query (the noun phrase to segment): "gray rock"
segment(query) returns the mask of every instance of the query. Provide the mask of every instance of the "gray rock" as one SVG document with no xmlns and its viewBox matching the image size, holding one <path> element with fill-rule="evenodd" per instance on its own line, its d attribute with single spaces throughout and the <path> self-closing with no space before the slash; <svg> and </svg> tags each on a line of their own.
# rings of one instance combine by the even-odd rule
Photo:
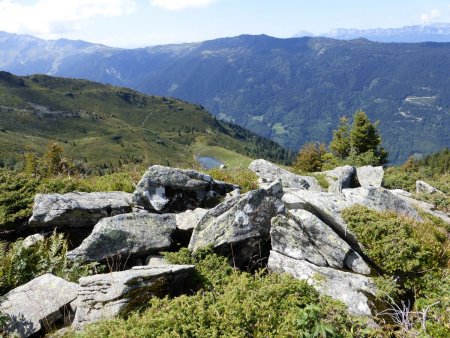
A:
<svg viewBox="0 0 450 338">
<path fill-rule="evenodd" d="M 359 248 L 358 243 L 355 236 L 347 229 L 347 225 L 341 216 L 342 210 L 350 206 L 350 205 L 342 194 L 324 192 L 320 192 L 292 189 L 287 190 L 282 199 L 287 209 L 301 209 L 306 210 L 313 214 L 329 226 L 342 238 L 354 248 Z"/>
<path fill-rule="evenodd" d="M 248 266 L 253 261 L 255 257 L 261 258 L 269 254 L 267 250 L 270 244 L 270 234 L 271 220 L 274 216 L 283 211 L 283 206 L 280 198 L 282 194 L 282 187 L 280 181 L 273 183 L 269 188 L 254 190 L 249 192 L 225 201 L 207 212 L 194 229 L 189 245 L 189 249 L 194 251 L 207 246 L 212 245 L 216 252 L 232 258 L 238 267 Z"/>
<path fill-rule="evenodd" d="M 374 167 L 369 165 L 370 166 L 365 166 L 357 168 L 356 171 L 357 178 L 361 187 L 382 187 L 384 174 L 384 170 L 382 166 L 378 166 Z"/>
<path fill-rule="evenodd" d="M 416 191 L 418 194 L 421 193 L 426 193 L 430 194 L 439 193 L 443 193 L 424 181 L 419 180 L 417 181 L 416 182 Z"/>
<path fill-rule="evenodd" d="M 179 212 L 200 207 L 211 207 L 215 205 L 220 201 L 220 197 L 224 196 L 229 192 L 239 187 L 223 182 L 213 180 L 211 176 L 192 170 L 186 170 L 155 165 L 150 167 L 139 182 L 133 195 L 133 201 L 139 206 L 143 207 L 148 210 L 164 213 L 171 212 Z"/>
<path fill-rule="evenodd" d="M 387 189 L 371 187 L 362 188 L 348 189 L 344 189 L 343 193 L 349 205 L 359 204 L 378 211 L 391 211 L 401 215 L 405 215 L 420 221 L 422 220 L 420 216 L 414 207 L 403 199 L 398 197 Z"/>
<path fill-rule="evenodd" d="M 338 167 L 332 170 L 322 172 L 321 174 L 325 175 L 325 177 L 329 184 L 328 192 L 341 193 L 342 189 L 351 188 L 356 173 L 356 169 L 352 166 L 346 165 L 347 166 Z"/>
<path fill-rule="evenodd" d="M 307 235 L 313 246 L 317 248 L 317 249 L 325 260 L 328 266 L 335 268 L 346 268 L 358 273 L 365 274 L 371 274 L 371 269 L 364 261 L 359 254 L 352 249 L 349 244 L 340 237 L 325 223 L 307 210 L 297 210 L 289 210 L 289 214 Z M 323 266 L 316 263 L 306 258 L 306 260 L 316 265 Z M 284 254 L 286 253 L 280 251 L 273 247 L 274 250 Z"/>
<path fill-rule="evenodd" d="M 308 176 L 299 176 L 279 167 L 268 161 L 261 159 L 255 160 L 249 165 L 249 169 L 257 174 L 259 178 L 260 187 L 265 188 L 273 182 L 280 179 L 284 188 L 304 189 L 318 191 L 323 191 L 323 188 L 319 184 L 316 178 Z"/>
<path fill-rule="evenodd" d="M 34 201 L 33 214 L 29 221 L 29 225 L 44 228 L 62 227 L 75 228 L 92 227 L 102 218 L 130 212 L 132 208 L 132 195 L 124 192 L 95 192 L 91 193 L 81 192 L 74 192 L 63 194 L 37 194 Z"/>
<path fill-rule="evenodd" d="M 148 256 L 145 261 L 145 265 L 153 265 L 151 266 L 158 265 L 170 265 L 165 259 L 163 256 Z"/>
<path fill-rule="evenodd" d="M 34 234 L 29 236 L 28 236 L 23 240 L 22 245 L 25 249 L 27 249 L 45 240 L 45 237 L 41 234 Z"/>
<path fill-rule="evenodd" d="M 44 329 L 48 330 L 53 328 L 53 324 L 57 321 L 63 319 L 65 314 L 71 311 L 69 304 L 77 297 L 78 285 L 64 280 L 51 274 L 46 274 L 36 278 L 29 282 L 12 290 L 6 294 L 0 304 L 0 311 L 10 317 L 9 321 L 6 328 L 6 333 L 14 336 L 27 337 Z"/>
<path fill-rule="evenodd" d="M 292 219 L 289 219 L 283 215 L 277 215 L 276 217 L 272 218 L 271 223 L 272 224 L 270 232 L 271 238 L 272 250 L 276 251 L 292 258 L 306 260 L 318 266 L 328 266 L 327 262 L 318 250 L 310 240 L 302 227 Z"/>
<path fill-rule="evenodd" d="M 125 314 L 134 309 L 147 303 L 150 298 L 155 297 L 163 297 L 167 295 L 177 295 L 187 291 L 189 278 L 192 274 L 194 270 L 194 266 L 190 265 L 156 265 L 154 266 L 142 266 L 134 267 L 130 270 L 95 275 L 81 278 L 79 282 L 80 286 L 78 297 L 78 304 L 73 325 L 74 329 L 80 329 L 86 324 L 103 319 L 111 318 L 120 314 Z"/>
<path fill-rule="evenodd" d="M 303 279 L 316 288 L 321 293 L 341 301 L 347 305 L 349 312 L 356 315 L 371 316 L 371 309 L 372 305 L 366 295 L 375 295 L 377 290 L 372 280 L 368 277 L 327 267 L 319 267 L 304 260 L 295 259 L 271 250 L 268 265 L 270 271 L 281 273 L 288 273 L 298 279 Z"/>
<path fill-rule="evenodd" d="M 193 210 L 187 210 L 184 212 L 175 215 L 176 219 L 176 225 L 178 229 L 185 231 L 193 230 L 194 228 L 203 216 L 207 213 L 208 209 L 198 208 L 197 208 Z"/>
<path fill-rule="evenodd" d="M 434 210 L 435 208 L 433 204 L 427 202 L 421 201 L 414 199 L 412 194 L 406 191 L 399 189 L 390 190 L 390 193 L 391 192 L 408 203 L 416 208 L 418 208 L 436 217 L 437 217 L 450 224 L 450 215 L 438 210 Z"/>
<path fill-rule="evenodd" d="M 173 242 L 171 238 L 176 228 L 175 214 L 163 214 L 141 213 L 136 213 L 124 214 L 102 219 L 94 228 L 90 236 L 85 239 L 79 247 L 67 253 L 68 259 L 76 259 L 87 262 L 92 261 L 103 261 L 109 257 L 118 257 L 125 259 L 147 256 L 169 248 Z"/>
</svg>

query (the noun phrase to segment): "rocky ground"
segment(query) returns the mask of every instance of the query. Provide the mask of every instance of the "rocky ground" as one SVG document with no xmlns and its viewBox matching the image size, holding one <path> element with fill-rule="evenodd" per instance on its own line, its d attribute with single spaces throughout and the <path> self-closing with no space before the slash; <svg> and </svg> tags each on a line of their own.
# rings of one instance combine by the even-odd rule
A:
<svg viewBox="0 0 450 338">
<path fill-rule="evenodd" d="M 7 293 L 0 302 L 0 310 L 10 318 L 6 332 L 25 337 L 45 331 L 56 323 L 80 330 L 88 323 L 118 315 L 124 311 L 135 308 L 152 297 L 182 294 L 188 290 L 195 265 L 169 265 L 156 255 L 165 250 L 174 250 L 186 245 L 192 252 L 209 245 L 215 252 L 227 257 L 236 268 L 250 270 L 267 266 L 270 271 L 290 274 L 299 279 L 305 279 L 321 293 L 328 295 L 346 304 L 350 313 L 370 318 L 374 313 L 373 299 L 377 291 L 373 278 L 380 269 L 367 256 L 362 245 L 348 228 L 342 216 L 343 209 L 357 204 L 379 211 L 390 211 L 421 221 L 420 208 L 450 224 L 448 214 L 434 210 L 431 204 L 415 200 L 407 191 L 383 189 L 383 167 L 356 167 L 346 166 L 322 173 L 328 183 L 328 188 L 323 188 L 315 177 L 296 175 L 264 160 L 256 160 L 248 167 L 259 176 L 260 188 L 241 194 L 239 187 L 212 179 L 209 175 L 194 171 L 160 166 L 151 166 L 131 194 L 118 192 L 76 193 L 37 195 L 29 225 L 37 233 L 23 242 L 30 246 L 43 239 L 38 233 L 55 229 L 88 230 L 89 236 L 79 239 L 82 243 L 67 254 L 67 259 L 83 262 L 113 262 L 126 270 L 80 278 L 78 285 L 49 274 L 43 275 Z M 418 181 L 416 188 L 420 191 L 439 193 L 426 183 Z"/>
</svg>

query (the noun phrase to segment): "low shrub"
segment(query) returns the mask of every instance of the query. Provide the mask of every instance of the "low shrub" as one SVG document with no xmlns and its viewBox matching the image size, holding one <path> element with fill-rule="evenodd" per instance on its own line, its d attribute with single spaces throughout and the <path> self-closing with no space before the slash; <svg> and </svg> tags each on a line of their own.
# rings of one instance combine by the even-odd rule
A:
<svg viewBox="0 0 450 338">
<path fill-rule="evenodd" d="M 215 168 L 206 172 L 210 175 L 216 180 L 218 180 L 230 183 L 235 184 L 241 187 L 243 193 L 252 190 L 258 189 L 258 177 L 255 173 L 248 169 L 240 167 L 234 168 L 227 168 L 223 169 Z"/>
<path fill-rule="evenodd" d="M 261 271 L 254 275 L 244 272 L 240 272 L 230 267 L 225 258 L 216 255 L 207 250 L 192 254 L 183 248 L 180 252 L 166 254 L 166 258 L 173 263 L 196 264 L 197 280 L 200 290 L 190 295 L 185 295 L 171 299 L 166 297 L 162 299 L 153 298 L 145 310 L 133 313 L 126 318 L 119 318 L 99 322 L 86 327 L 85 331 L 77 335 L 83 337 L 99 336 L 104 337 L 267 337 L 350 337 L 356 335 L 365 336 L 364 322 L 348 315 L 344 305 L 328 298 L 320 296 L 306 281 L 297 280 L 287 275 L 271 274 Z"/>
<path fill-rule="evenodd" d="M 389 212 L 377 212 L 362 206 L 354 206 L 343 211 L 343 218 L 362 245 L 366 254 L 383 270 L 384 275 L 378 278 L 378 285 L 381 291 L 380 300 L 390 305 L 390 316 L 400 315 L 405 321 L 401 326 L 398 322 L 397 334 L 402 337 L 419 336 L 430 334 L 434 337 L 450 336 L 450 270 L 450 251 L 449 228 L 443 221 L 425 213 L 421 213 L 424 222 L 418 221 Z"/>
<path fill-rule="evenodd" d="M 9 244 L 0 241 L 0 295 L 4 294 L 10 290 L 16 287 L 26 283 L 34 278 L 46 273 L 51 273 L 70 281 L 77 282 L 80 277 L 96 273 L 104 269 L 96 263 L 84 264 L 74 261 L 70 261 L 66 259 L 66 253 L 68 250 L 68 245 L 67 241 L 62 234 L 53 233 L 50 237 L 27 248 L 23 246 L 23 239 Z"/>
</svg>

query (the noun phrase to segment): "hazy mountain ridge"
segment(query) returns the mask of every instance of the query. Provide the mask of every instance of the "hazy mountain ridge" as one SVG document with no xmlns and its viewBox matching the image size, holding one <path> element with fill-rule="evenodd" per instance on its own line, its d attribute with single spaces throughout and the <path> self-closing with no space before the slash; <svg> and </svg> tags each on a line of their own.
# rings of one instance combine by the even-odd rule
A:
<svg viewBox="0 0 450 338">
<path fill-rule="evenodd" d="M 325 34 L 320 34 L 320 36 L 343 40 L 348 40 L 360 38 L 365 38 L 372 41 L 383 42 L 399 42 L 410 43 L 425 42 L 429 41 L 434 42 L 450 42 L 450 24 L 446 23 L 434 23 L 436 24 L 418 25 L 406 26 L 398 28 L 386 28 L 364 29 L 356 29 L 352 28 L 348 29 L 342 28 L 335 29 Z M 304 32 L 299 32 L 294 36 L 304 36 Z"/>
<path fill-rule="evenodd" d="M 261 135 L 269 137 L 295 150 L 307 141 L 329 141 L 341 115 L 351 116 L 357 109 L 364 109 L 372 120 L 381 120 L 380 128 L 391 159 L 398 163 L 414 153 L 430 153 L 450 144 L 449 128 L 450 118 L 450 43 L 385 44 L 362 39 L 343 41 L 326 38 L 302 38 L 280 39 L 264 36 L 243 35 L 232 38 L 224 38 L 198 43 L 161 46 L 127 50 L 89 46 L 77 53 L 65 54 L 61 50 L 59 59 L 34 45 L 28 54 L 23 48 L 22 62 L 3 63 L 0 67 L 20 74 L 49 72 L 56 59 L 59 64 L 54 74 L 59 76 L 85 78 L 100 82 L 131 87 L 147 93 L 176 97 L 203 105 L 214 114 L 248 128 Z M 0 41 L 0 60 L 10 50 L 16 50 L 13 45 L 7 46 Z"/>
</svg>

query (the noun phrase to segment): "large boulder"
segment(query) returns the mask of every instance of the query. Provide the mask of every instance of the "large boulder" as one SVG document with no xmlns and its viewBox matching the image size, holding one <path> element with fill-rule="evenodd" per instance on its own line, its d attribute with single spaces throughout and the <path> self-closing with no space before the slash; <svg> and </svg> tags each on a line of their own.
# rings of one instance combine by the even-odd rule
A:
<svg viewBox="0 0 450 338">
<path fill-rule="evenodd" d="M 192 170 L 186 170 L 155 165 L 150 167 L 139 182 L 133 195 L 133 201 L 139 206 L 151 211 L 163 213 L 172 212 L 179 212 L 200 207 L 210 207 L 214 206 L 220 201 L 220 197 L 224 196 L 229 192 L 239 187 L 223 182 L 213 180 L 211 176 Z"/>
<path fill-rule="evenodd" d="M 320 253 L 325 259 L 327 263 L 327 266 L 340 269 L 348 269 L 354 272 L 364 274 L 370 274 L 371 270 L 360 255 L 352 249 L 350 245 L 339 236 L 328 225 L 313 214 L 305 210 L 298 209 L 296 210 L 289 210 L 289 214 L 307 235 L 312 244 L 317 248 Z M 316 265 L 318 264 L 311 262 Z"/>
<path fill-rule="evenodd" d="M 356 173 L 359 184 L 362 187 L 382 187 L 384 174 L 384 170 L 382 166 L 378 166 L 374 167 L 370 165 L 356 168 Z"/>
<path fill-rule="evenodd" d="M 130 270 L 95 275 L 81 278 L 79 282 L 80 286 L 77 302 L 77 308 L 73 325 L 76 329 L 80 329 L 86 324 L 96 321 L 113 317 L 120 314 L 125 314 L 130 311 L 146 304 L 151 297 L 163 297 L 167 295 L 178 295 L 187 291 L 190 285 L 189 279 L 194 271 L 194 266 L 190 265 L 165 265 L 159 264 L 152 266 L 140 266 L 134 267 Z"/>
<path fill-rule="evenodd" d="M 353 248 L 358 247 L 358 243 L 355 236 L 347 229 L 347 225 L 341 216 L 342 210 L 350 206 L 350 205 L 342 194 L 326 192 L 318 192 L 305 190 L 289 189 L 285 193 L 282 199 L 287 209 L 301 209 L 306 210 L 313 214 L 329 226 L 342 238 L 346 240 Z"/>
<path fill-rule="evenodd" d="M 356 170 L 354 166 L 345 165 L 347 166 L 338 167 L 332 170 L 325 171 L 319 174 L 325 175 L 325 178 L 329 184 L 328 192 L 340 193 L 344 189 L 353 187 L 355 179 Z"/>
<path fill-rule="evenodd" d="M 144 212 L 136 212 L 102 219 L 94 228 L 90 236 L 85 239 L 79 247 L 67 253 L 68 259 L 77 259 L 84 262 L 95 261 L 103 261 L 110 257 L 126 259 L 142 258 L 169 248 L 172 243 L 172 236 L 176 228 L 176 220 L 174 214 L 156 214 Z"/>
<path fill-rule="evenodd" d="M 262 188 L 266 187 L 276 180 L 281 179 L 282 184 L 284 188 L 304 189 L 318 191 L 323 191 L 323 188 L 319 184 L 315 177 L 297 175 L 290 172 L 277 166 L 270 162 L 262 159 L 258 159 L 253 161 L 249 166 L 249 169 L 254 172 L 258 175 L 260 185 Z"/>
<path fill-rule="evenodd" d="M 44 228 L 77 228 L 92 227 L 102 218 L 131 212 L 132 208 L 132 194 L 123 192 L 94 192 L 90 193 L 82 192 L 73 192 L 64 194 L 37 194 L 35 197 L 32 216 L 29 221 L 29 225 Z"/>
<path fill-rule="evenodd" d="M 343 193 L 349 205 L 359 204 L 378 211 L 391 211 L 401 215 L 405 215 L 420 221 L 422 220 L 415 208 L 409 203 L 403 199 L 398 197 L 388 190 L 383 188 L 368 187 L 362 188 L 348 189 L 344 189 Z"/>
<path fill-rule="evenodd" d="M 375 296 L 377 289 L 370 277 L 343 271 L 327 267 L 320 267 L 301 259 L 295 259 L 271 250 L 269 258 L 268 267 L 270 271 L 281 273 L 287 273 L 298 279 L 303 279 L 316 288 L 321 293 L 341 301 L 347 305 L 350 313 L 357 315 L 368 316 L 372 315 L 371 310 L 372 304 L 367 296 Z"/>
<path fill-rule="evenodd" d="M 267 258 L 270 245 L 270 236 L 271 220 L 274 216 L 283 211 L 283 205 L 280 199 L 282 194 L 282 187 L 280 181 L 274 183 L 266 189 L 260 189 L 251 191 L 223 202 L 206 213 L 194 229 L 189 245 L 189 249 L 193 250 L 197 250 L 203 247 L 212 246 L 216 252 L 231 258 L 238 267 L 250 266 L 255 258 Z"/>
<path fill-rule="evenodd" d="M 40 331 L 54 329 L 57 321 L 64 321 L 69 313 L 72 311 L 69 304 L 77 298 L 78 290 L 78 285 L 64 280 L 51 274 L 45 274 L 25 284 L 14 289 L 3 296 L 0 302 L 0 312 L 6 314 L 9 318 L 8 322 L 5 329 L 6 333 L 12 336 L 27 337 Z"/>
</svg>

